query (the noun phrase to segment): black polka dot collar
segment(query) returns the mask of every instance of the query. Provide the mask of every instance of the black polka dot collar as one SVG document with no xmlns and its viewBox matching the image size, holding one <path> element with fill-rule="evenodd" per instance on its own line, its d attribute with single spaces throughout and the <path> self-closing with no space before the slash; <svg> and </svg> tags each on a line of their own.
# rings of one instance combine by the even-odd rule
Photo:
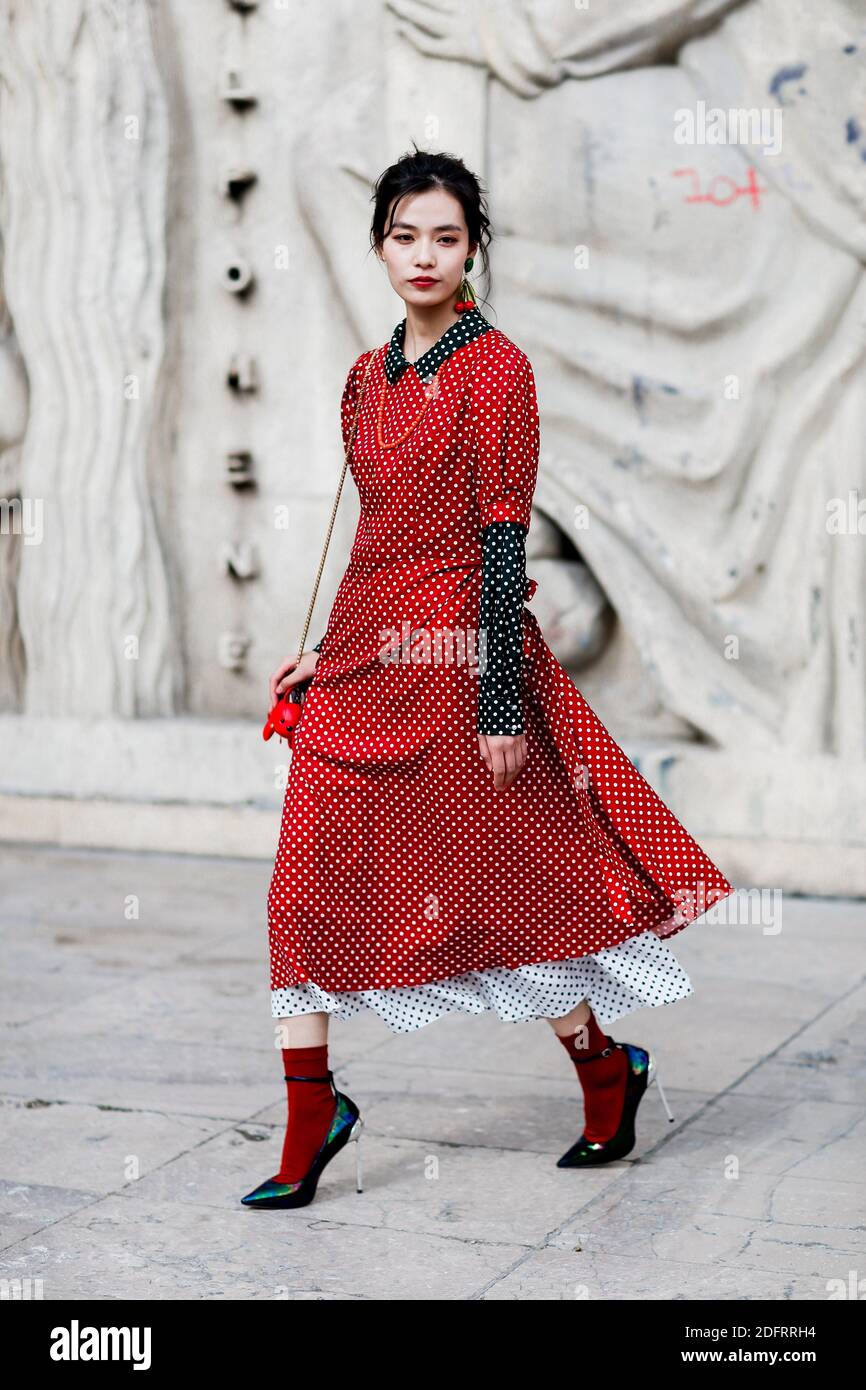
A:
<svg viewBox="0 0 866 1390">
<path fill-rule="evenodd" d="M 441 365 L 452 353 L 492 327 L 477 307 L 463 312 L 439 339 L 414 362 L 408 362 L 403 353 L 406 323 L 406 317 L 395 327 L 386 353 L 385 370 L 389 383 L 394 384 L 408 367 L 412 367 L 423 381 L 428 381 Z"/>
</svg>

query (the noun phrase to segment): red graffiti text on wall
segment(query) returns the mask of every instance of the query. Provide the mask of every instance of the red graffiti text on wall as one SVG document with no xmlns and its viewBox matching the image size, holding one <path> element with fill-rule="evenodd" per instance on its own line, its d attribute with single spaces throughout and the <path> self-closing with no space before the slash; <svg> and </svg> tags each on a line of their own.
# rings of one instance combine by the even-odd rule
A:
<svg viewBox="0 0 866 1390">
<path fill-rule="evenodd" d="M 673 170 L 674 177 L 690 177 L 692 181 L 692 192 L 685 197 L 683 201 L 689 203 L 704 202 L 719 207 L 727 206 L 743 196 L 749 198 L 753 208 L 758 209 L 760 205 L 760 195 L 769 191 L 767 186 L 758 186 L 755 168 L 749 165 L 747 178 L 744 185 L 738 185 L 731 177 L 724 175 L 716 175 L 710 181 L 706 191 L 700 191 L 700 172 L 692 167 Z"/>
</svg>

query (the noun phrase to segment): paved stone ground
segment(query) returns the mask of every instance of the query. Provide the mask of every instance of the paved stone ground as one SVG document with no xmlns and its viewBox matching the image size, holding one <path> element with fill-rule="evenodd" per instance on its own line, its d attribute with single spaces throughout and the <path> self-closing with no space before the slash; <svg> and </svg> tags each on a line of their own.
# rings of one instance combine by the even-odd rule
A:
<svg viewBox="0 0 866 1390">
<path fill-rule="evenodd" d="M 630 1158 L 594 1172 L 558 1170 L 554 1161 L 581 1131 L 580 1089 L 566 1055 L 543 1021 L 503 1025 L 493 1014 L 448 1016 L 412 1034 L 394 1035 L 375 1016 L 331 1025 L 331 1057 L 338 1085 L 354 1097 L 363 1112 L 364 1192 L 355 1192 L 353 1147 L 329 1165 L 312 1205 L 297 1212 L 248 1212 L 237 1199 L 278 1166 L 286 1099 L 269 1010 L 264 906 L 270 868 L 267 863 L 13 847 L 1 850 L 4 1009 L 1 1278 L 41 1280 L 44 1299 L 722 1299 L 827 1300 L 834 1285 L 862 1278 L 866 1259 L 863 902 L 784 899 L 781 927 L 696 923 L 674 939 L 696 993 L 679 1004 L 629 1015 L 611 1030 L 616 1038 L 652 1046 L 677 1123 L 670 1126 L 654 1087 L 638 1112 L 638 1143 Z M 138 918 L 125 915 L 130 894 L 139 900 Z"/>
</svg>

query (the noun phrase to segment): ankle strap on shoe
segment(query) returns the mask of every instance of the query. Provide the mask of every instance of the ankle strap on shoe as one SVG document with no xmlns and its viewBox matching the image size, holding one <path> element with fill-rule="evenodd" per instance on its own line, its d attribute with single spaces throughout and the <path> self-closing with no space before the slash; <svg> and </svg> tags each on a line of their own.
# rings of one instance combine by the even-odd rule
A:
<svg viewBox="0 0 866 1390">
<path fill-rule="evenodd" d="M 314 1081 L 318 1082 L 331 1081 L 333 1074 L 330 1068 L 325 1076 L 310 1076 L 284 1075 L 284 1080 Z"/>
<path fill-rule="evenodd" d="M 610 1055 L 618 1045 L 615 1041 L 611 1040 L 611 1045 L 603 1050 L 587 1057 L 575 1058 L 571 1058 L 576 1064 L 581 1064 L 605 1057 Z"/>
</svg>

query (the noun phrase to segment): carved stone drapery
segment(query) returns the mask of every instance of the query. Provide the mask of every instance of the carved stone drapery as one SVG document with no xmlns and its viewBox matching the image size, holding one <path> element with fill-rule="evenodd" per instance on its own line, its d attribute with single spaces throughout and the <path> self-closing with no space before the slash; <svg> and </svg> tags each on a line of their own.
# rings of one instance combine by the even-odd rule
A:
<svg viewBox="0 0 866 1390">
<path fill-rule="evenodd" d="M 59 705 L 75 715 L 168 715 L 179 709 L 182 673 L 179 645 L 172 623 L 167 565 L 154 498 L 165 484 L 163 381 L 167 366 L 165 308 L 169 111 L 155 52 L 152 6 L 139 0 L 35 0 L 24 5 L 7 0 L 2 12 L 0 126 L 5 292 L 29 386 L 29 409 L 18 469 L 22 497 L 42 500 L 44 532 L 40 543 L 19 545 L 18 620 L 26 661 L 23 711 L 39 715 Z"/>
</svg>

